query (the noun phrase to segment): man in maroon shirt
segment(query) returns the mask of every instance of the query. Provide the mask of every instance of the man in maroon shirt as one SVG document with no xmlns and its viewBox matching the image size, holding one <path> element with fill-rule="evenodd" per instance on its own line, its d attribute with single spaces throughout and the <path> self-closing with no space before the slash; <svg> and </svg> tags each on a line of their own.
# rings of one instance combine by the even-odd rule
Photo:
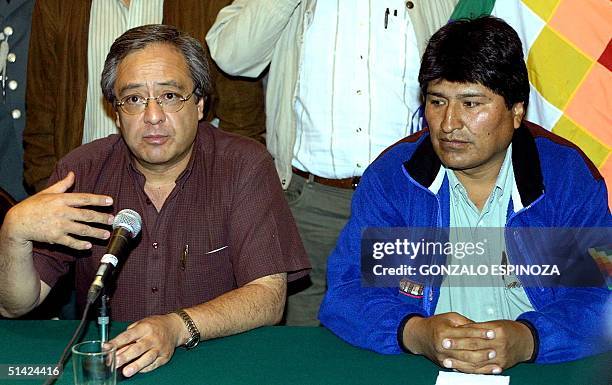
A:
<svg viewBox="0 0 612 385">
<path fill-rule="evenodd" d="M 48 188 L 10 209 L 0 232 L 0 315 L 13 317 L 25 314 L 43 301 L 60 276 L 74 263 L 76 268 L 77 303 L 83 309 L 87 291 L 104 251 L 114 213 L 130 207 L 143 215 L 143 227 L 111 290 L 112 318 L 125 321 L 139 320 L 110 342 L 118 347 L 117 366 L 125 365 L 122 373 L 127 376 L 152 370 L 168 362 L 177 346 L 193 347 L 199 340 L 219 337 L 278 322 L 282 317 L 287 281 L 307 275 L 309 264 L 277 178 L 271 157 L 261 145 L 251 140 L 219 131 L 206 123 L 198 124 L 203 115 L 205 98 L 210 90 L 210 78 L 203 49 L 197 41 L 168 26 L 155 25 L 133 28 L 116 40 L 108 55 L 102 77 L 103 94 L 116 108 L 116 124 L 122 133 L 81 146 L 59 162 Z"/>
</svg>

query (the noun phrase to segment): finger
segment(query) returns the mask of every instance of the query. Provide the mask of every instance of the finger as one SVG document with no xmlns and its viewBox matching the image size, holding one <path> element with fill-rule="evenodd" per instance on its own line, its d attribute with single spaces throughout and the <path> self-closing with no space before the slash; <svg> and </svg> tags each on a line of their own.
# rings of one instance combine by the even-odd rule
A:
<svg viewBox="0 0 612 385">
<path fill-rule="evenodd" d="M 441 360 L 441 366 L 448 369 L 454 369 L 463 372 L 468 373 L 472 373 L 477 369 L 472 363 L 466 362 L 453 358 L 448 357 Z"/>
<path fill-rule="evenodd" d="M 463 350 L 469 350 L 473 351 L 485 349 L 493 349 L 493 343 L 489 339 L 478 337 L 454 337 L 452 338 L 444 338 L 442 341 L 442 346 L 444 349 Z"/>
<path fill-rule="evenodd" d="M 486 330 L 486 338 L 490 339 L 494 339 L 495 338 L 497 334 L 496 330 L 500 330 L 500 326 L 499 322 L 484 322 L 480 323 L 475 323 L 467 325 L 464 326 L 467 327 L 471 327 Z"/>
<path fill-rule="evenodd" d="M 495 332 L 491 330 L 477 327 L 473 326 L 475 324 L 464 325 L 450 328 L 448 328 L 442 333 L 444 338 L 470 338 L 493 339 L 495 336 Z"/>
<path fill-rule="evenodd" d="M 123 372 L 124 376 L 130 377 L 139 372 L 145 368 L 151 366 L 156 360 L 158 356 L 158 350 L 148 350 L 143 354 L 135 361 L 124 367 Z M 154 370 L 157 366 L 156 366 L 147 371 Z"/>
<path fill-rule="evenodd" d="M 495 358 L 496 355 L 493 350 L 489 349 L 484 349 L 475 351 L 469 350 L 447 350 L 444 354 L 449 358 L 473 364 L 479 366 L 492 363 L 490 357 Z"/>
<path fill-rule="evenodd" d="M 50 193 L 48 194 L 55 193 L 63 193 L 67 191 L 74 183 L 75 177 L 74 173 L 71 170 L 63 179 L 59 181 L 45 189 L 40 192 L 41 194 Z"/>
<path fill-rule="evenodd" d="M 121 333 L 114 338 L 107 343 L 109 343 L 115 346 L 118 350 L 117 354 L 119 354 L 119 349 L 127 345 L 135 342 L 144 335 L 134 326 L 138 326 L 138 322 L 128 325 L 127 330 Z"/>
<path fill-rule="evenodd" d="M 121 354 L 127 350 L 130 346 L 131 345 L 126 345 L 124 346 L 115 353 L 117 354 Z"/>
<path fill-rule="evenodd" d="M 483 366 L 478 365 L 471 362 L 467 362 L 457 359 L 451 358 L 447 358 L 442 361 L 442 366 L 449 369 L 453 369 L 465 373 L 471 373 L 492 374 L 492 372 L 495 367 L 500 368 L 494 364 Z"/>
<path fill-rule="evenodd" d="M 481 374 L 500 374 L 502 373 L 502 369 L 499 365 L 495 364 L 488 364 L 476 369 L 475 369 L 474 373 Z"/>
<path fill-rule="evenodd" d="M 475 322 L 459 313 L 453 312 L 448 312 L 450 313 L 446 313 L 439 315 L 449 320 L 452 326 L 459 326 Z"/>
<path fill-rule="evenodd" d="M 104 195 L 85 193 L 69 193 L 64 196 L 64 200 L 65 204 L 73 207 L 92 206 L 108 206 L 112 205 L 113 201 L 112 197 Z"/>
<path fill-rule="evenodd" d="M 126 348 L 122 350 L 121 354 L 116 354 L 116 366 L 119 367 L 125 364 L 133 361 L 144 354 L 148 351 L 150 347 L 146 344 L 141 341 L 139 341 L 126 346 Z"/>
<path fill-rule="evenodd" d="M 87 237 L 101 239 L 107 239 L 110 237 L 110 233 L 108 230 L 96 228 L 88 225 L 77 222 L 68 222 L 64 228 L 65 232 L 83 237 Z"/>
<path fill-rule="evenodd" d="M 141 373 L 146 373 L 152 371 L 165 364 L 169 361 L 169 359 L 160 355 L 158 355 L 154 362 L 149 365 L 146 367 L 140 370 Z"/>
<path fill-rule="evenodd" d="M 451 358 L 447 358 L 442 361 L 442 366 L 446 368 L 453 369 L 462 372 L 466 373 L 483 374 L 499 374 L 503 371 L 500 366 L 496 364 L 489 364 L 482 366 L 470 362 L 466 362 L 456 359 Z"/>
<path fill-rule="evenodd" d="M 71 208 L 68 214 L 71 219 L 77 221 L 91 223 L 97 223 L 107 225 L 112 225 L 114 217 L 110 214 L 103 213 L 93 210 L 77 208 Z"/>
<path fill-rule="evenodd" d="M 50 241 L 49 243 L 62 245 L 77 250 L 88 250 L 92 248 L 92 244 L 90 242 L 77 239 L 72 237 L 68 235 L 64 235 L 54 241 Z"/>
</svg>

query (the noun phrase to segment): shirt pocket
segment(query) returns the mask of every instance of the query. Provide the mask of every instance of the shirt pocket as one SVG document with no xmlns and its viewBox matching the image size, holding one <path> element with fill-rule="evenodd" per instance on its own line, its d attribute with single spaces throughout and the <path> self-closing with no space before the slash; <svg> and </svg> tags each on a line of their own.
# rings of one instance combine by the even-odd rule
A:
<svg viewBox="0 0 612 385">
<path fill-rule="evenodd" d="M 178 264 L 176 271 L 180 290 L 179 294 L 183 307 L 193 306 L 210 300 L 236 287 L 233 271 L 230 249 L 227 243 L 221 242 L 217 243 L 197 244 L 192 242 L 192 244 L 186 243 L 180 252 Z"/>
</svg>

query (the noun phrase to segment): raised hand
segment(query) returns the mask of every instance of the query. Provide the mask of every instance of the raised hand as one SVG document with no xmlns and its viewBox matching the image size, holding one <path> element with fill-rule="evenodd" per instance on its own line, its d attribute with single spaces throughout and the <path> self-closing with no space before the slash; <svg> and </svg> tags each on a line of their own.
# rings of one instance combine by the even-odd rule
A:
<svg viewBox="0 0 612 385">
<path fill-rule="evenodd" d="M 72 235 L 102 239 L 107 239 L 110 235 L 110 231 L 93 227 L 87 224 L 100 224 L 107 225 L 112 224 L 113 216 L 93 210 L 82 208 L 88 206 L 110 206 L 113 202 L 112 198 L 108 196 L 85 193 L 65 193 L 73 185 L 75 177 L 73 172 L 69 172 L 67 176 L 53 185 L 16 205 L 8 212 L 3 226 L 8 226 L 6 233 L 12 242 L 25 244 L 32 241 L 46 242 L 52 244 L 59 244 L 79 250 L 92 248 L 91 242 L 77 239 Z"/>
</svg>

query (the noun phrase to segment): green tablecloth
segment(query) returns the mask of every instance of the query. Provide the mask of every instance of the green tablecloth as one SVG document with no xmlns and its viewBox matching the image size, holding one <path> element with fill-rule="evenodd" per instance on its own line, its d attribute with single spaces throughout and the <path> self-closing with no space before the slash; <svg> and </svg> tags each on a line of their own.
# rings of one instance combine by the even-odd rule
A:
<svg viewBox="0 0 612 385">
<path fill-rule="evenodd" d="M 387 356 L 352 347 L 336 337 L 325 328 L 275 327 L 265 327 L 247 333 L 215 340 L 202 342 L 196 349 L 189 351 L 178 349 L 169 363 L 151 373 L 139 374 L 123 383 L 127 385 L 148 384 L 307 384 L 387 384 L 434 385 L 440 368 L 423 357 L 406 355 Z M 13 364 L 54 364 L 77 325 L 76 321 L 5 321 L 0 321 L 0 365 Z M 510 385 L 557 385 L 568 384 L 587 385 L 612 385 L 612 352 L 578 361 L 554 365 L 521 364 L 505 372 L 511 378 Z M 69 360 L 63 376 L 55 384 L 72 384 L 72 367 Z M 44 381 L 14 380 L 2 377 L 0 384 L 40 384 Z M 95 339 L 97 335 L 97 326 L 91 323 L 84 339 Z M 110 335 L 116 335 L 125 328 L 126 324 L 114 323 Z"/>
</svg>

